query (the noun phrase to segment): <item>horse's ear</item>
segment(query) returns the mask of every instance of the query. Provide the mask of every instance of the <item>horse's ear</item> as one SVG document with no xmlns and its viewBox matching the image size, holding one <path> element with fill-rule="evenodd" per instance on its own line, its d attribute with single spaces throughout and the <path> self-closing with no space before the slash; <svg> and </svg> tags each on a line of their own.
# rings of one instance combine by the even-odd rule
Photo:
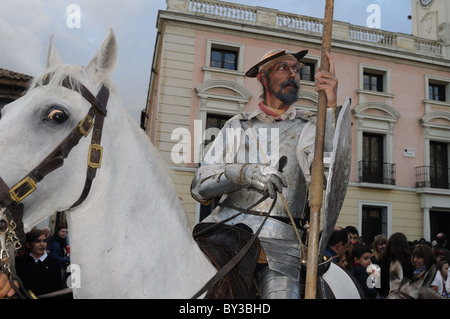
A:
<svg viewBox="0 0 450 319">
<path fill-rule="evenodd" d="M 100 48 L 96 54 L 89 63 L 86 68 L 87 72 L 95 77 L 99 81 L 105 80 L 111 76 L 115 69 L 117 61 L 117 43 L 115 35 L 111 28 L 108 35 L 102 43 Z"/>
<path fill-rule="evenodd" d="M 49 68 L 55 65 L 64 63 L 61 57 L 56 50 L 54 44 L 54 34 L 52 34 L 50 38 L 48 50 L 47 55 L 46 68 Z"/>
</svg>

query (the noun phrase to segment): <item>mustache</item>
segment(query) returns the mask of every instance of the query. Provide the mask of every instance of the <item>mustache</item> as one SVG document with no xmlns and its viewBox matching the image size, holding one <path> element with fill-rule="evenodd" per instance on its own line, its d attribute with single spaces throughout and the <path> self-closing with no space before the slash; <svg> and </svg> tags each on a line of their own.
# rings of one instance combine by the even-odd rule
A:
<svg viewBox="0 0 450 319">
<path fill-rule="evenodd" d="M 297 90 L 301 87 L 300 86 L 299 82 L 293 79 L 289 79 L 285 81 L 280 84 L 281 89 L 283 89 L 287 86 L 292 85 L 294 85 Z"/>
<path fill-rule="evenodd" d="M 300 83 L 294 79 L 289 79 L 280 84 L 280 89 L 274 96 L 281 100 L 285 105 L 291 105 L 296 102 L 299 98 L 298 94 L 300 87 Z M 287 93 L 283 93 L 286 87 L 292 85 L 294 90 L 289 90 L 289 92 Z"/>
</svg>

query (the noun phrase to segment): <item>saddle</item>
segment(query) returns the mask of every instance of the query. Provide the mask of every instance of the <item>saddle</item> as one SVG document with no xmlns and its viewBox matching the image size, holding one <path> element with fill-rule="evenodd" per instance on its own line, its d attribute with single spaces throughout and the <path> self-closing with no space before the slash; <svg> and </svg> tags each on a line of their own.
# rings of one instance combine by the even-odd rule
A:
<svg viewBox="0 0 450 319">
<path fill-rule="evenodd" d="M 251 229 L 243 224 L 233 226 L 225 224 L 218 225 L 213 223 L 199 223 L 193 229 L 194 238 L 202 251 L 209 257 L 211 261 L 218 271 L 227 266 L 228 262 L 241 251 L 241 250 L 250 240 L 253 236 Z M 205 299 L 253 299 L 258 298 L 258 290 L 255 270 L 261 250 L 260 242 L 257 238 L 247 252 L 234 267 L 230 270 L 211 287 L 207 291 Z M 214 229 L 208 232 L 208 228 Z"/>
</svg>

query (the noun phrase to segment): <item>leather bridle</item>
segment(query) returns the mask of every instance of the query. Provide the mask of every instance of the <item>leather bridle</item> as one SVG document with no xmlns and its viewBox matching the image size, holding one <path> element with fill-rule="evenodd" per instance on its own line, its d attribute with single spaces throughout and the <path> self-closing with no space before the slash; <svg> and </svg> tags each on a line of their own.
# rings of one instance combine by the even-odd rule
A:
<svg viewBox="0 0 450 319">
<path fill-rule="evenodd" d="M 8 250 L 20 248 L 20 239 L 25 237 L 23 226 L 23 199 L 36 190 L 36 184 L 41 181 L 44 177 L 64 164 L 64 160 L 83 137 L 87 137 L 92 129 L 92 134 L 88 157 L 85 183 L 82 193 L 78 199 L 70 208 L 80 205 L 87 197 L 90 191 L 92 182 L 96 175 L 96 171 L 101 165 L 103 151 L 101 141 L 104 119 L 107 113 L 106 108 L 109 97 L 109 90 L 104 84 L 95 97 L 84 85 L 75 79 L 66 76 L 61 83 L 61 86 L 77 92 L 92 105 L 85 116 L 61 143 L 39 164 L 10 189 L 0 176 L 0 240 L 0 270 L 7 274 L 12 287 L 21 298 L 36 298 L 33 294 L 25 290 L 20 280 L 10 269 L 10 258 Z M 52 74 L 48 74 L 43 80 L 41 85 L 48 85 Z M 17 286 L 14 281 L 19 282 Z"/>
<path fill-rule="evenodd" d="M 36 184 L 41 181 L 44 177 L 56 169 L 62 166 L 69 153 L 78 143 L 82 137 L 87 137 L 92 129 L 92 134 L 88 157 L 86 178 L 84 187 L 82 193 L 79 198 L 70 208 L 78 206 L 85 200 L 89 193 L 97 168 L 100 168 L 102 159 L 103 149 L 101 145 L 101 141 L 104 119 L 107 113 L 106 108 L 109 96 L 109 89 L 103 84 L 96 97 L 81 83 L 75 79 L 66 76 L 61 83 L 61 86 L 80 93 L 91 105 L 87 114 L 60 144 L 39 164 L 33 169 L 22 179 L 10 189 L 0 176 L 0 206 L 4 209 L 9 209 L 13 215 L 14 209 L 24 210 L 21 206 L 21 201 L 36 190 Z M 48 74 L 42 82 L 42 85 L 48 85 L 52 74 Z M 15 218 L 16 225 L 22 221 Z"/>
</svg>

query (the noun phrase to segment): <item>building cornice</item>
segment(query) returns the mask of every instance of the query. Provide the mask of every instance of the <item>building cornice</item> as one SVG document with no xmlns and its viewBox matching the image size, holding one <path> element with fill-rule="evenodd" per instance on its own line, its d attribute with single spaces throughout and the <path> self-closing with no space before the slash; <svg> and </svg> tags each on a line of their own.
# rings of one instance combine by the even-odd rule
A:
<svg viewBox="0 0 450 319">
<path fill-rule="evenodd" d="M 277 43 L 302 47 L 306 47 L 321 50 L 321 34 L 286 30 L 258 25 L 254 25 L 238 22 L 177 12 L 165 11 L 160 10 L 158 14 L 158 27 L 162 27 L 160 22 L 170 25 L 197 30 L 225 34 Z M 414 53 L 409 51 L 353 41 L 346 40 L 341 38 L 333 38 L 332 43 L 332 52 L 342 53 L 347 55 L 356 56 L 377 60 L 404 64 L 406 65 L 426 67 L 430 69 L 441 70 L 445 67 L 450 72 L 450 60 L 437 57 Z M 350 24 L 339 22 L 334 22 L 338 29 L 342 25 L 348 25 Z M 406 37 L 414 38 L 411 35 Z"/>
</svg>

